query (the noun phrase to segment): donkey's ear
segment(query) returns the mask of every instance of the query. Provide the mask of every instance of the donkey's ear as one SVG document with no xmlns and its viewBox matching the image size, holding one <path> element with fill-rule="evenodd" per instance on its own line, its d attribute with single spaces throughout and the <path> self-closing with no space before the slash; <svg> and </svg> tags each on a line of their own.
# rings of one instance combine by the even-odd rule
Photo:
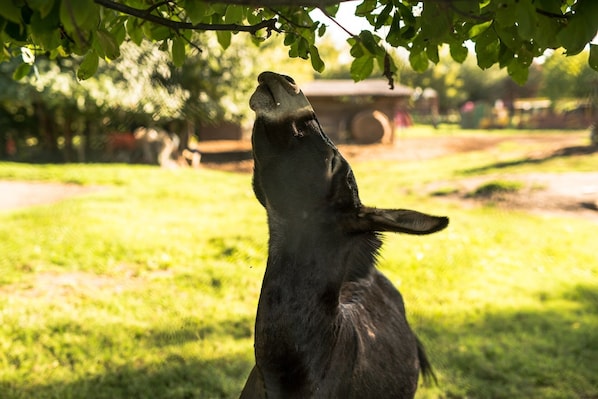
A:
<svg viewBox="0 0 598 399">
<path fill-rule="evenodd" d="M 354 232 L 381 231 L 399 232 L 404 233 L 418 235 L 430 234 L 442 230 L 448 225 L 449 221 L 447 217 L 442 217 L 434 216 L 411 210 L 399 209 L 386 209 L 362 208 L 356 217 L 352 218 L 347 224 L 348 229 Z"/>
</svg>

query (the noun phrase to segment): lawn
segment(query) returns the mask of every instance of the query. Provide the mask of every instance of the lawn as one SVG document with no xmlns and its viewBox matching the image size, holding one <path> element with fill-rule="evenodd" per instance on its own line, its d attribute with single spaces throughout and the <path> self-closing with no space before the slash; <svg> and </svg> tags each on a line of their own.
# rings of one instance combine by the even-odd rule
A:
<svg viewBox="0 0 598 399">
<path fill-rule="evenodd" d="M 236 398 L 253 363 L 253 324 L 266 257 L 267 231 L 264 212 L 252 195 L 250 175 L 208 170 L 165 170 L 151 167 L 116 165 L 27 165 L 0 163 L 0 179 L 55 181 L 100 186 L 104 189 L 53 204 L 0 212 L 0 399 L 34 398 Z M 403 292 L 411 324 L 426 345 L 438 377 L 438 386 L 420 387 L 417 398 L 598 398 L 598 261 L 596 257 L 596 223 L 578 218 L 543 217 L 491 207 L 470 207 L 421 194 L 419 188 L 423 183 L 491 172 L 497 160 L 509 161 L 508 153 L 500 154 L 502 145 L 490 154 L 479 152 L 453 155 L 422 162 L 365 161 L 354 165 L 363 201 L 370 205 L 406 207 L 451 217 L 449 229 L 426 238 L 387 234 L 379 267 Z M 534 170 L 590 170 L 598 161 L 596 153 L 552 160 L 533 165 Z M 513 157 L 510 172 L 527 171 L 531 166 Z"/>
</svg>

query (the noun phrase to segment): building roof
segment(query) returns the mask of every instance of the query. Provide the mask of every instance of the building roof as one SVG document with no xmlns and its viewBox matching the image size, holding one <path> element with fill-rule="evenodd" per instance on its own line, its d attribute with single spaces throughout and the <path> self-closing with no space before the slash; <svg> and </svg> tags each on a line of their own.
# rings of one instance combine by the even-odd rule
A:
<svg viewBox="0 0 598 399">
<path fill-rule="evenodd" d="M 389 87 L 388 81 L 383 79 L 376 79 L 364 80 L 356 83 L 351 80 L 334 80 L 323 79 L 316 80 L 302 84 L 301 88 L 305 95 L 309 97 L 361 96 L 399 97 L 410 97 L 413 93 L 413 89 L 408 87 L 395 84 L 393 91 Z"/>
</svg>

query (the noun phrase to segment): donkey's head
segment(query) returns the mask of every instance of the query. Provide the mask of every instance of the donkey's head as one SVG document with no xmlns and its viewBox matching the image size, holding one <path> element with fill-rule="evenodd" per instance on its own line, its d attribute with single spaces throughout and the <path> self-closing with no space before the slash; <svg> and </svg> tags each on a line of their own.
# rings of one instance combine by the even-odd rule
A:
<svg viewBox="0 0 598 399">
<path fill-rule="evenodd" d="M 308 100 L 290 77 L 266 71 L 258 76 L 259 85 L 250 100 L 250 106 L 257 113 L 252 137 L 254 161 L 254 191 L 258 199 L 271 216 L 288 221 L 319 220 L 326 223 L 332 220 L 349 232 L 382 231 L 394 231 L 415 234 L 427 234 L 443 229 L 448 223 L 448 218 L 431 216 L 408 210 L 384 210 L 364 207 L 359 198 L 357 185 L 350 166 L 323 131 Z"/>
</svg>

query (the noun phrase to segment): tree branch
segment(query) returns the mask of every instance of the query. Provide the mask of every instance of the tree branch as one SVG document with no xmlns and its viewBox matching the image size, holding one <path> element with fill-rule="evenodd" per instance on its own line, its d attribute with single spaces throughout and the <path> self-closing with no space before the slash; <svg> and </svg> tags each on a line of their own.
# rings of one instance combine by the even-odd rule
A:
<svg viewBox="0 0 598 399">
<path fill-rule="evenodd" d="M 567 15 L 554 13 L 552 12 L 546 11 L 542 9 L 536 8 L 536 12 L 541 15 L 559 20 L 568 20 L 569 18 L 569 16 Z"/>
<path fill-rule="evenodd" d="M 207 0 L 206 3 L 219 3 L 249 6 L 262 7 L 290 6 L 303 7 L 309 7 L 322 8 L 337 5 L 338 3 L 351 1 L 353 0 L 223 0 L 211 1 Z"/>
<path fill-rule="evenodd" d="M 322 7 L 320 10 L 324 15 L 341 29 L 348 35 L 351 37 L 357 37 L 356 35 L 352 33 L 337 21 L 336 18 L 331 15 L 330 14 L 326 9 Z"/>
<path fill-rule="evenodd" d="M 151 14 L 152 7 L 148 10 L 143 10 L 135 8 L 109 0 L 94 0 L 95 3 L 106 8 L 110 9 L 164 26 L 176 30 L 190 30 L 213 31 L 232 31 L 247 32 L 254 34 L 258 31 L 265 28 L 269 31 L 274 31 L 279 32 L 279 29 L 276 27 L 277 19 L 273 18 L 254 25 L 220 24 L 193 24 L 188 22 L 174 21 Z"/>
</svg>

